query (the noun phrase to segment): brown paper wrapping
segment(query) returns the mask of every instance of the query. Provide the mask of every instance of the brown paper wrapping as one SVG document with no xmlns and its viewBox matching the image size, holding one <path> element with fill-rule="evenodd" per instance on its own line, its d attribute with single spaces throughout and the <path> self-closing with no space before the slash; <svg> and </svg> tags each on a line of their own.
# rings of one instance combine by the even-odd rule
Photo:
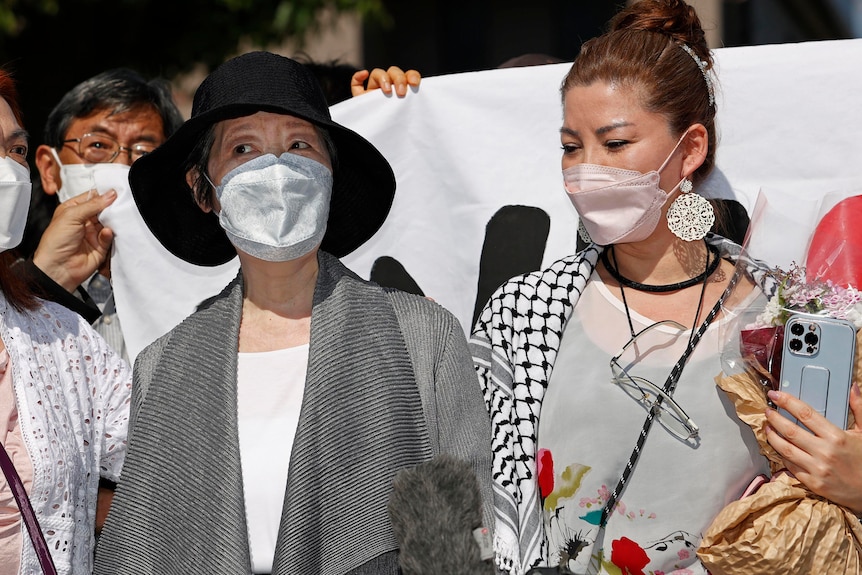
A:
<svg viewBox="0 0 862 575">
<path fill-rule="evenodd" d="M 830 575 L 862 573 L 862 525 L 857 517 L 847 509 L 813 494 L 790 474 L 781 472 L 751 495 L 730 504 L 716 518 L 701 541 L 697 554 L 712 575 L 772 575 L 779 573 Z"/>
<path fill-rule="evenodd" d="M 696 553 L 712 575 L 772 575 L 776 573 L 813 574 L 862 574 L 862 522 L 849 510 L 814 494 L 782 468 L 781 458 L 767 442 L 764 427 L 766 423 L 765 412 L 767 405 L 765 390 L 753 374 L 745 373 L 733 376 L 720 376 L 716 378 L 717 385 L 725 391 L 734 403 L 739 417 L 753 429 L 762 453 L 769 459 L 774 478 L 763 485 L 753 494 L 733 502 L 722 510 L 705 534 Z M 857 342 L 856 381 L 862 381 L 862 338 Z"/>
</svg>

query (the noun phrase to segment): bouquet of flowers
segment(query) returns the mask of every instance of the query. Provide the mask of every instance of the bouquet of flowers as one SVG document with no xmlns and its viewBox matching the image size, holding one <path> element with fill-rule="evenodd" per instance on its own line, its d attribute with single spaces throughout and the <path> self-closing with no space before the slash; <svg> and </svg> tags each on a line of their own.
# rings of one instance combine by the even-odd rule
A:
<svg viewBox="0 0 862 575">
<path fill-rule="evenodd" d="M 862 238 L 846 231 L 854 225 L 850 202 L 858 211 L 862 196 L 853 196 L 840 202 L 820 220 L 810 239 L 804 258 L 794 258 L 788 269 L 773 268 L 763 276 L 769 297 L 756 306 L 737 313 L 736 337 L 728 337 L 729 345 L 724 363 L 727 369 L 716 377 L 716 383 L 731 399 L 741 420 L 751 426 L 762 453 L 769 461 L 772 477 L 724 508 L 704 535 L 697 554 L 712 575 L 755 575 L 781 572 L 862 573 L 862 525 L 851 511 L 814 494 L 784 468 L 782 459 L 766 440 L 765 427 L 768 389 L 778 389 L 785 324 L 792 313 L 802 312 L 849 320 L 859 329 L 862 325 L 862 294 L 855 286 L 862 286 Z M 854 380 L 862 382 L 862 337 L 858 337 Z"/>
<path fill-rule="evenodd" d="M 858 331 L 862 326 L 862 292 L 849 285 L 840 285 L 831 280 L 819 276 L 809 281 L 806 277 L 806 268 L 793 262 L 788 272 L 777 268 L 771 274 L 777 288 L 761 313 L 740 331 L 740 352 L 748 367 L 757 374 L 762 384 L 773 389 L 778 389 L 785 324 L 790 315 L 796 311 L 852 321 Z"/>
</svg>

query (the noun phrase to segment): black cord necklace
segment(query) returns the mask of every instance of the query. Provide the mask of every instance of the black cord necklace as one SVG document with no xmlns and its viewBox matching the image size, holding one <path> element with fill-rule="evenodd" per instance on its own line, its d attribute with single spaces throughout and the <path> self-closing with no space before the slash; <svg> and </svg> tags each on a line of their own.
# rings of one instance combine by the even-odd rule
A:
<svg viewBox="0 0 862 575">
<path fill-rule="evenodd" d="M 711 273 L 706 273 L 709 269 L 709 261 L 706 270 L 706 271 L 698 276 L 702 282 L 701 292 L 696 311 L 693 325 L 690 334 L 689 345 L 690 347 L 695 336 L 695 329 L 702 309 L 707 283 L 707 279 Z M 632 337 L 635 338 L 635 331 L 626 298 L 623 286 L 625 282 L 620 282 L 620 291 Z M 681 367 L 678 372 L 681 373 Z M 679 374 L 676 375 L 678 380 Z"/>
<path fill-rule="evenodd" d="M 602 252 L 601 257 L 602 262 L 612 277 L 622 285 L 644 292 L 661 293 L 675 291 L 694 286 L 704 281 L 715 272 L 719 265 L 721 260 L 718 248 L 705 241 L 704 242 L 708 250 L 707 257 L 707 265 L 704 272 L 694 277 L 677 283 L 662 285 L 653 285 L 636 282 L 625 277 L 619 272 L 616 266 L 611 264 L 608 253 L 613 251 L 614 247 L 610 246 Z M 710 262 L 710 253 L 714 257 Z"/>
</svg>

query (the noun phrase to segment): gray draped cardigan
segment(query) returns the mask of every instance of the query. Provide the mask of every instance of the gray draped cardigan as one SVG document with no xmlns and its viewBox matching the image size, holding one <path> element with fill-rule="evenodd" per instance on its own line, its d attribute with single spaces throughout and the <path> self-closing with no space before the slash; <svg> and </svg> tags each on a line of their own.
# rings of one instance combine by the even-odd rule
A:
<svg viewBox="0 0 862 575">
<path fill-rule="evenodd" d="M 296 436 L 290 457 L 288 480 L 272 573 L 291 574 L 397 573 L 397 543 L 386 508 L 394 474 L 444 451 L 471 462 L 479 480 L 486 526 L 492 526 L 490 474 L 491 444 L 490 422 L 462 329 L 455 317 L 439 305 L 421 297 L 381 288 L 356 276 L 331 255 L 321 252 L 313 305 L 307 379 Z M 223 292 L 141 353 L 135 364 L 129 450 L 111 510 L 97 547 L 95 574 L 239 574 L 251 572 L 238 439 L 236 382 L 238 339 L 243 294 L 241 273 Z"/>
</svg>

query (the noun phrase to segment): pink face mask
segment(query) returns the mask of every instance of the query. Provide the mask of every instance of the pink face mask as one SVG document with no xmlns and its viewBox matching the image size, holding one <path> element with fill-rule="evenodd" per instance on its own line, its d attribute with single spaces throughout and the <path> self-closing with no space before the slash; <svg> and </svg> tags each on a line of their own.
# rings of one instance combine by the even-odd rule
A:
<svg viewBox="0 0 862 575">
<path fill-rule="evenodd" d="M 577 164 L 563 171 L 564 183 L 570 199 L 578 213 L 582 224 L 594 242 L 602 246 L 643 240 L 650 236 L 656 228 L 661 214 L 661 210 L 671 193 L 675 191 L 679 184 L 668 193 L 659 188 L 660 174 L 678 148 L 687 132 L 681 138 L 658 170 L 645 173 L 636 171 L 591 164 Z"/>
</svg>

